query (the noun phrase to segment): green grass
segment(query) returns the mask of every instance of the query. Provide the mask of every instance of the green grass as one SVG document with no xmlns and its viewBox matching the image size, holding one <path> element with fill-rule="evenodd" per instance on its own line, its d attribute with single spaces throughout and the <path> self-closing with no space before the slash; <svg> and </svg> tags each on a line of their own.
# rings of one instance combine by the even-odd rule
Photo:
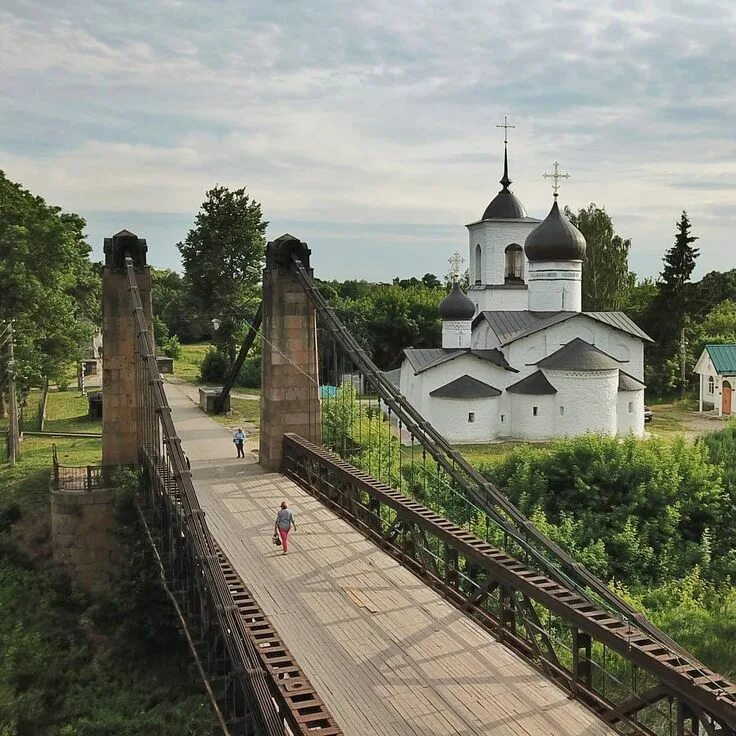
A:
<svg viewBox="0 0 736 736">
<path fill-rule="evenodd" d="M 44 430 L 50 432 L 79 432 L 100 433 L 102 429 L 102 423 L 100 419 L 89 419 L 88 414 L 88 397 L 80 395 L 78 391 L 70 390 L 65 392 L 53 390 L 49 392 Z"/>
<path fill-rule="evenodd" d="M 181 354 L 179 358 L 174 361 L 174 375 L 181 379 L 195 384 L 199 382 L 199 375 L 200 367 L 206 353 L 210 346 L 206 343 L 199 343 L 197 344 L 187 344 L 181 346 Z"/>
<path fill-rule="evenodd" d="M 506 458 L 511 451 L 523 446 L 538 447 L 545 446 L 545 443 L 507 442 L 501 443 L 454 445 L 468 461 L 474 465 L 482 465 L 499 462 Z"/>
<path fill-rule="evenodd" d="M 212 418 L 219 423 L 233 430 L 239 427 L 244 427 L 249 440 L 253 440 L 258 433 L 260 426 L 260 402 L 254 400 L 231 398 L 231 413 L 224 415 L 211 415 Z"/>
</svg>

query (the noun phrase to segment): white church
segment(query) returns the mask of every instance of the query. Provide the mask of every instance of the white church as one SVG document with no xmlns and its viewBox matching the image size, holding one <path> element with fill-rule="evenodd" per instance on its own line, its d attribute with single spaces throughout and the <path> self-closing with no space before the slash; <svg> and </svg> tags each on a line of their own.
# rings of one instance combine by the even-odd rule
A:
<svg viewBox="0 0 736 736">
<path fill-rule="evenodd" d="M 478 221 L 468 224 L 470 286 L 466 296 L 457 284 L 438 307 L 442 321 L 442 347 L 427 349 L 405 348 L 400 368 L 388 374 L 403 395 L 452 443 L 481 443 L 499 439 L 538 440 L 595 432 L 610 435 L 644 434 L 644 343 L 652 340 L 622 312 L 582 312 L 582 271 L 586 245 L 584 237 L 559 210 L 557 200 L 558 170 L 555 164 L 553 206 L 543 222 L 527 216 L 525 208 L 509 188 L 508 156 L 505 150 L 502 187 Z"/>
</svg>

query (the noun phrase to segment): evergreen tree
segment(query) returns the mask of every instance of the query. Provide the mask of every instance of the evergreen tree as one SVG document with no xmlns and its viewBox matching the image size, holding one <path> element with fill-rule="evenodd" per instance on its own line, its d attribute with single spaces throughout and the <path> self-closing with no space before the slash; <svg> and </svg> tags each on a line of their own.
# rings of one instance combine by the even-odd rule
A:
<svg viewBox="0 0 736 736">
<path fill-rule="evenodd" d="M 672 317 L 676 318 L 678 330 L 681 326 L 687 310 L 686 289 L 695 266 L 695 262 L 699 254 L 699 250 L 691 245 L 699 238 L 690 234 L 691 225 L 686 212 L 683 210 L 680 220 L 677 224 L 677 231 L 674 245 L 667 251 L 663 259 L 664 263 L 664 268 L 661 274 L 661 293 Z"/>
</svg>

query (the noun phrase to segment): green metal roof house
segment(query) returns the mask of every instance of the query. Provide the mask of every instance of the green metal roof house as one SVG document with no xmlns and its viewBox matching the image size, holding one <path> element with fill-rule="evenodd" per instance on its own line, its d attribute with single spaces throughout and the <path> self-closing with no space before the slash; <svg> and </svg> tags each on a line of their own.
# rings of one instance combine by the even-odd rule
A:
<svg viewBox="0 0 736 736">
<path fill-rule="evenodd" d="M 719 416 L 732 414 L 732 396 L 733 390 L 736 385 L 736 344 L 720 344 L 718 345 L 706 345 L 694 368 L 694 372 L 700 375 L 699 386 L 699 411 L 717 409 Z"/>
</svg>

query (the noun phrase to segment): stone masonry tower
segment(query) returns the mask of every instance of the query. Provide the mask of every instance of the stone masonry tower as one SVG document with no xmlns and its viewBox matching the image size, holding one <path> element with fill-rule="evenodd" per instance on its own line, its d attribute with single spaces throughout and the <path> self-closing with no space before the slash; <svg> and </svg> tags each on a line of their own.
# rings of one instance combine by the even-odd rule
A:
<svg viewBox="0 0 736 736">
<path fill-rule="evenodd" d="M 136 271 L 137 282 L 149 332 L 153 336 L 150 266 L 146 265 L 147 242 L 125 229 L 104 240 L 105 264 L 103 274 L 103 438 L 102 461 L 105 466 L 138 462 L 138 442 L 136 426 L 137 409 L 141 398 L 137 395 L 135 378 L 136 332 L 128 277 L 125 265 L 126 256 L 132 258 Z"/>
<path fill-rule="evenodd" d="M 309 261 L 310 251 L 305 243 L 290 235 L 286 234 L 268 244 L 263 279 L 263 323 L 260 463 L 266 470 L 277 471 L 281 470 L 283 434 L 295 433 L 317 444 L 321 442 L 320 400 L 317 354 L 316 313 L 307 293 L 292 269 L 292 255 L 297 256 L 310 274 Z"/>
</svg>

